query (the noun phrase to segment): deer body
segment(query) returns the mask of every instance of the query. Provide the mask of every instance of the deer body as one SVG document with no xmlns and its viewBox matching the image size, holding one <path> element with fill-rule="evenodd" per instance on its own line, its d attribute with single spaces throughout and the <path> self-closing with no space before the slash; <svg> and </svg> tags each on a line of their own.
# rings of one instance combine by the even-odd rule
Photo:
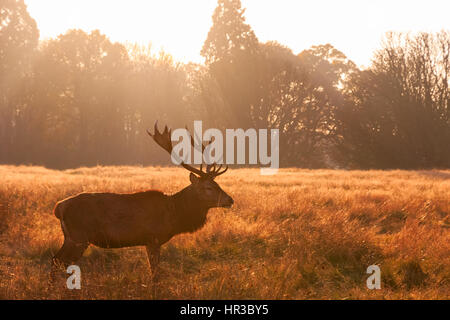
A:
<svg viewBox="0 0 450 320">
<path fill-rule="evenodd" d="M 190 185 L 174 195 L 167 195 L 155 190 L 130 194 L 102 193 L 83 193 L 58 202 L 54 211 L 55 215 L 60 221 L 64 237 L 63 245 L 53 258 L 53 265 L 74 263 L 80 258 L 87 247 L 92 244 L 102 248 L 118 248 L 134 246 L 146 246 L 149 260 L 153 275 L 156 275 L 159 262 L 160 247 L 174 236 L 183 233 L 196 231 L 205 224 L 208 210 L 217 207 L 232 207 L 233 199 L 220 188 L 213 179 L 227 170 L 221 171 L 214 166 L 208 166 L 206 173 L 183 163 L 181 165 L 190 171 Z M 157 143 L 170 153 L 171 149 L 170 132 L 167 128 L 163 133 L 159 133 L 155 124 L 155 134 L 151 135 Z"/>
<path fill-rule="evenodd" d="M 209 207 L 202 206 L 198 199 L 192 196 L 189 187 L 174 195 L 168 196 L 158 191 L 150 191 L 131 194 L 97 193 L 83 193 L 59 202 L 55 208 L 55 215 L 60 219 L 63 231 L 66 238 L 76 243 L 93 244 L 102 248 L 118 248 L 151 244 L 155 241 L 162 245 L 178 234 L 196 231 L 204 225 Z"/>
</svg>

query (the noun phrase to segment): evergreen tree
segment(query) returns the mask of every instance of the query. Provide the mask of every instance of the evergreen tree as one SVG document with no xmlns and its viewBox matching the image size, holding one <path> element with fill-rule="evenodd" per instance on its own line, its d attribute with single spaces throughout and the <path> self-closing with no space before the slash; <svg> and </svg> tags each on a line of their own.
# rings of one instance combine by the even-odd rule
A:
<svg viewBox="0 0 450 320">
<path fill-rule="evenodd" d="M 239 0 L 219 0 L 218 5 L 213 15 L 213 25 L 210 30 L 201 52 L 205 59 L 211 75 L 218 85 L 223 100 L 227 106 L 224 116 L 224 125 L 243 128 L 253 126 L 252 109 L 257 102 L 260 95 L 260 77 L 258 73 L 260 68 L 259 45 L 258 40 L 249 25 L 245 24 L 244 11 Z"/>
<path fill-rule="evenodd" d="M 246 24 L 244 15 L 245 11 L 241 6 L 241 0 L 219 0 L 218 5 L 213 15 L 213 25 L 210 30 L 201 52 L 202 56 L 206 58 L 206 63 L 209 65 L 219 61 L 225 61 L 232 62 L 233 58 L 237 58 L 240 54 L 244 52 L 248 54 L 256 54 L 258 47 L 258 40 L 250 26 Z"/>
</svg>

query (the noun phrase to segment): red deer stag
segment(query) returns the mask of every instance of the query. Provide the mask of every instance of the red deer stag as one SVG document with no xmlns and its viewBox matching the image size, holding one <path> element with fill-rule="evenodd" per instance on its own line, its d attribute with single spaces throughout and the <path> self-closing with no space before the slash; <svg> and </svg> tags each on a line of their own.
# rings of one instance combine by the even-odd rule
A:
<svg viewBox="0 0 450 320">
<path fill-rule="evenodd" d="M 100 193 L 83 193 L 58 202 L 53 212 L 60 221 L 64 237 L 64 243 L 52 260 L 55 267 L 62 264 L 66 266 L 77 261 L 90 244 L 103 248 L 118 248 L 134 246 L 146 246 L 149 261 L 153 277 L 157 276 L 160 252 L 160 247 L 174 236 L 182 233 L 193 232 L 199 229 L 205 224 L 207 213 L 210 208 L 221 207 L 230 208 L 235 201 L 213 180 L 218 176 L 226 172 L 228 167 L 221 171 L 222 165 L 216 169 L 216 165 L 208 165 L 204 171 L 184 163 L 180 164 L 190 172 L 190 185 L 177 193 L 172 195 L 166 195 L 158 191 L 149 191 L 130 194 Z M 171 131 L 166 126 L 164 131 L 159 133 L 156 122 L 154 134 L 148 133 L 158 145 L 171 154 L 172 150 Z"/>
</svg>

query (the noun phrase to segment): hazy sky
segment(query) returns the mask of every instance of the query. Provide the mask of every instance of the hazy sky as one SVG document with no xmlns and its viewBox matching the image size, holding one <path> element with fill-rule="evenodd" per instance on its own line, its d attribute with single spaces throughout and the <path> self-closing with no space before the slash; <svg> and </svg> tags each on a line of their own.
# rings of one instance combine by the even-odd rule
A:
<svg viewBox="0 0 450 320">
<path fill-rule="evenodd" d="M 375 1 L 353 0 L 242 0 L 243 7 L 247 8 L 246 17 L 260 41 L 275 40 L 291 48 L 296 53 L 315 44 L 331 43 L 359 65 L 368 65 L 375 49 L 379 46 L 381 38 L 386 31 L 437 31 L 450 28 L 450 0 L 379 0 Z M 211 17 L 217 2 L 215 0 L 26 0 L 31 15 L 37 22 L 43 39 L 56 36 L 72 28 L 79 28 L 87 31 L 98 29 L 114 41 L 147 43 L 151 42 L 156 51 L 162 48 L 173 55 L 177 60 L 203 62 L 199 53 L 212 23 Z"/>
</svg>

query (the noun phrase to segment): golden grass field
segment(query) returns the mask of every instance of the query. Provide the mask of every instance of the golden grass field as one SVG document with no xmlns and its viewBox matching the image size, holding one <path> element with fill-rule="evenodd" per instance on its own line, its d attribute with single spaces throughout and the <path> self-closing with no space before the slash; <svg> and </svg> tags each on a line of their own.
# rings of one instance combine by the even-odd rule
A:
<svg viewBox="0 0 450 320">
<path fill-rule="evenodd" d="M 161 261 L 162 274 L 157 298 L 166 299 L 450 299 L 450 171 L 347 171 L 284 169 L 274 176 L 260 176 L 258 169 L 233 169 L 216 180 L 235 199 L 233 209 L 215 209 L 210 211 L 206 226 L 196 233 L 177 236 L 163 247 Z M 62 244 L 63 237 L 59 222 L 53 215 L 52 210 L 56 202 L 68 196 L 85 191 L 135 192 L 150 189 L 158 189 L 166 193 L 174 193 L 187 185 L 189 180 L 186 170 L 175 168 L 101 167 L 56 171 L 39 167 L 19 166 L 0 166 L 0 299 L 153 299 L 151 281 L 145 249 L 140 247 L 105 250 L 90 246 L 78 264 L 82 271 L 81 290 L 75 292 L 65 289 L 65 279 L 70 275 L 62 274 L 56 287 L 48 287 L 49 263 L 52 255 Z M 369 290 L 366 286 L 366 268 L 374 263 L 381 267 L 382 290 Z"/>
</svg>

